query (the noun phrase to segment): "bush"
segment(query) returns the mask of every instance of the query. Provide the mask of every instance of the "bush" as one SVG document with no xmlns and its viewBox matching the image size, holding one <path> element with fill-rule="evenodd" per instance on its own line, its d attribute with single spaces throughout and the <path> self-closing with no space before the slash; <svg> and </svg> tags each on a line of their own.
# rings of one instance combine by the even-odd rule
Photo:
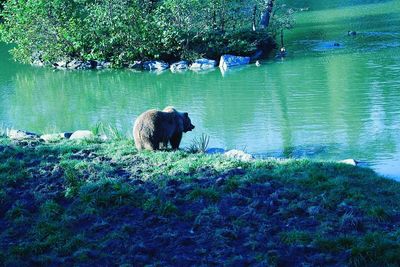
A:
<svg viewBox="0 0 400 267">
<path fill-rule="evenodd" d="M 42 0 L 10 0 L 4 3 L 4 9 L 0 15 L 5 19 L 0 29 L 1 39 L 6 42 L 17 44 L 12 51 L 15 58 L 22 62 L 29 63 L 33 60 L 32 56 L 39 57 L 48 63 L 63 59 L 102 60 L 112 61 L 117 67 L 134 60 L 153 59 L 172 60 L 182 58 L 192 59 L 201 56 L 216 58 L 225 53 L 244 54 L 248 55 L 254 52 L 257 48 L 269 43 L 268 33 L 262 29 L 253 32 L 252 26 L 254 21 L 260 17 L 260 12 L 265 9 L 265 1 L 255 0 L 250 1 L 238 0 L 233 1 L 169 0 L 148 1 L 136 0 L 115 0 L 81 1 L 59 0 L 52 1 Z"/>
</svg>

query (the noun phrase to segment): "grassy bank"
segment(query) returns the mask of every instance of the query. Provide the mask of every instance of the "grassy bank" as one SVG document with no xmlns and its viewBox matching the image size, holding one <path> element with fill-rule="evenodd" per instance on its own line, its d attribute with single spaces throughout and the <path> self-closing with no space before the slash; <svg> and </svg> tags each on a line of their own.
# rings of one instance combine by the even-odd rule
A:
<svg viewBox="0 0 400 267">
<path fill-rule="evenodd" d="M 377 176 L 373 171 L 341 164 L 303 160 L 241 162 L 221 156 L 177 152 L 137 153 L 131 140 L 102 143 L 93 142 L 15 143 L 3 138 L 0 143 L 0 264 L 8 266 L 49 265 L 84 265 L 167 266 L 210 265 L 299 266 L 303 263 L 309 266 L 379 266 L 400 264 L 400 183 Z"/>
</svg>

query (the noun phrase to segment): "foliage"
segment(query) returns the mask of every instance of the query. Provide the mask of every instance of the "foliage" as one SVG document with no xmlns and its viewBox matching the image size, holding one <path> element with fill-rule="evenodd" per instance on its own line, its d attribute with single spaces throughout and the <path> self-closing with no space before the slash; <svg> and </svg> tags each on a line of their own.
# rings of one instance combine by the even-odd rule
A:
<svg viewBox="0 0 400 267">
<path fill-rule="evenodd" d="M 205 153 L 209 145 L 210 137 L 207 135 L 203 133 L 199 138 L 195 138 L 192 142 L 188 149 L 188 152 L 193 153 Z"/>
<path fill-rule="evenodd" d="M 122 65 L 138 59 L 161 59 L 170 60 L 180 58 L 192 59 L 199 56 L 206 56 L 214 58 L 224 53 L 252 54 L 259 45 L 271 44 L 266 31 L 261 29 L 253 32 L 252 23 L 259 17 L 259 13 L 265 8 L 265 1 L 259 0 L 246 1 L 242 0 L 227 1 L 223 0 L 212 1 L 188 0 L 157 0 L 153 1 L 133 0 L 114 0 L 82 1 L 58 0 L 54 1 L 40 0 L 10 0 L 5 3 L 3 14 L 4 22 L 0 31 L 2 40 L 17 45 L 12 52 L 16 59 L 28 63 L 32 61 L 32 56 L 40 58 L 46 62 L 53 62 L 57 60 L 75 58 L 86 60 L 108 60 L 118 65 Z"/>
</svg>

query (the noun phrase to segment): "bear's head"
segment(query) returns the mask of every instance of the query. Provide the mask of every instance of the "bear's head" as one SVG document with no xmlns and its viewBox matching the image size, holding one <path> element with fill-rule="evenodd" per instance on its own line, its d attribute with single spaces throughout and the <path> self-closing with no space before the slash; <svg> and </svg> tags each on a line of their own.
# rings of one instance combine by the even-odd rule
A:
<svg viewBox="0 0 400 267">
<path fill-rule="evenodd" d="M 185 132 L 185 133 L 189 131 L 191 131 L 196 127 L 191 123 L 191 119 L 189 117 L 187 112 L 184 112 L 182 116 L 183 120 L 183 132 Z"/>
<path fill-rule="evenodd" d="M 189 117 L 187 112 L 180 112 L 176 110 L 173 106 L 168 106 L 162 111 L 165 112 L 174 113 L 176 117 L 178 120 L 179 129 L 183 132 L 185 133 L 189 131 L 191 131 L 196 127 L 191 123 L 191 119 Z"/>
</svg>

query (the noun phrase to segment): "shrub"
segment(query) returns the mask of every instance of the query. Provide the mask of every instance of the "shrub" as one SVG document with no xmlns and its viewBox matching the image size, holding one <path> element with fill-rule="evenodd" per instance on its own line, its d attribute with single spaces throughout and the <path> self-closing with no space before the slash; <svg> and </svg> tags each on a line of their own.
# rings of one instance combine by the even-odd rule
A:
<svg viewBox="0 0 400 267">
<path fill-rule="evenodd" d="M 4 22 L 0 29 L 0 36 L 3 41 L 17 44 L 12 51 L 15 58 L 23 62 L 31 63 L 33 54 L 48 63 L 63 59 L 77 58 L 84 60 L 109 60 L 116 66 L 120 66 L 133 60 L 142 59 L 160 59 L 169 60 L 186 57 L 194 58 L 204 55 L 214 58 L 223 53 L 249 54 L 269 42 L 267 30 L 263 29 L 255 30 L 252 26 L 254 21 L 260 17 L 260 12 L 265 9 L 266 1 L 256 0 L 246 1 L 242 0 L 228 1 L 219 0 L 215 1 L 185 0 L 160 0 L 152 1 L 128 0 L 71 1 L 65 0 L 49 1 L 45 0 L 9 0 L 4 5 L 4 9 L 1 13 Z"/>
</svg>

